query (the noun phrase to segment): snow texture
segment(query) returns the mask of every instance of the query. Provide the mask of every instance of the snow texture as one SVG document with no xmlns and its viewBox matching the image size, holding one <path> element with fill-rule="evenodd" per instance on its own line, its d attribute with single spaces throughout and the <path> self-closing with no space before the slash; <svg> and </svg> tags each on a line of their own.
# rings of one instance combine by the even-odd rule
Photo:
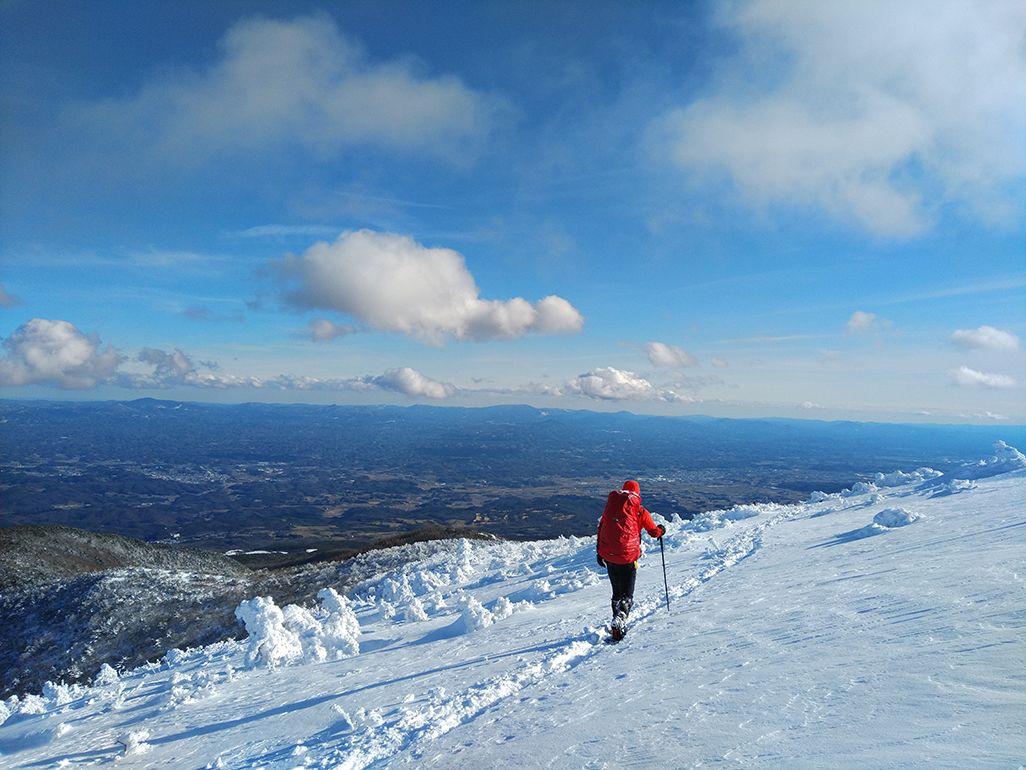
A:
<svg viewBox="0 0 1026 770">
<path fill-rule="evenodd" d="M 815 494 L 803 504 L 740 506 L 685 522 L 670 516 L 664 543 L 667 583 L 664 590 L 659 549 L 646 542 L 629 636 L 617 646 L 602 644 L 609 611 L 609 584 L 594 564 L 594 540 L 570 538 L 528 543 L 454 541 L 370 575 L 344 593 L 326 586 L 315 605 L 285 604 L 258 595 L 238 605 L 249 638 L 169 652 L 162 661 L 118 672 L 105 667 L 89 685 L 48 684 L 42 692 L 0 701 L 0 765 L 6 768 L 85 767 L 116 762 L 120 768 L 481 768 L 730 767 L 735 768 L 1019 767 L 1024 759 L 1021 737 L 1026 731 L 1026 665 L 1022 656 L 1026 475 L 1011 447 L 998 446 L 995 458 L 973 467 L 982 473 L 957 485 L 958 495 L 936 493 L 953 480 L 923 470 L 881 474 L 840 494 Z"/>
</svg>

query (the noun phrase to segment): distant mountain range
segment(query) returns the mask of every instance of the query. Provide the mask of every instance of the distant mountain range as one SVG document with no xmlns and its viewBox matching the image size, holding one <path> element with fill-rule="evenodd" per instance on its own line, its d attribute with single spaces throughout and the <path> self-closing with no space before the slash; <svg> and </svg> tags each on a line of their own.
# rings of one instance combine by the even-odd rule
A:
<svg viewBox="0 0 1026 770">
<path fill-rule="evenodd" d="M 815 490 L 833 492 L 880 468 L 951 467 L 986 453 L 995 439 L 1026 446 L 1024 426 L 923 426 L 787 420 L 732 420 L 703 417 L 660 417 L 504 406 L 477 409 L 421 406 L 216 405 L 146 399 L 120 402 L 0 401 L 0 525 L 60 524 L 219 551 L 244 550 L 286 551 L 283 561 L 292 562 L 309 550 L 356 550 L 379 539 L 428 526 L 468 526 L 510 539 L 591 534 L 606 492 L 625 478 L 639 478 L 646 506 L 658 512 L 690 516 L 742 502 L 796 502 Z"/>
</svg>

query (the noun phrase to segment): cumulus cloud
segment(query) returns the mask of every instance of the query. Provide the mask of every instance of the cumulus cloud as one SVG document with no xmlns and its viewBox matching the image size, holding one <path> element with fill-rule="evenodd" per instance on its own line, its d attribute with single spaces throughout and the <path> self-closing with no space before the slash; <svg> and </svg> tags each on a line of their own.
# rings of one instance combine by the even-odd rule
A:
<svg viewBox="0 0 1026 770">
<path fill-rule="evenodd" d="M 577 395 L 600 400 L 629 400 L 650 401 L 655 400 L 673 402 L 694 400 L 689 397 L 680 395 L 671 390 L 658 388 L 646 379 L 632 372 L 609 367 L 601 367 L 580 375 L 565 384 L 559 391 L 562 395 Z"/>
<path fill-rule="evenodd" d="M 1026 130 L 1026 101 L 1022 97 L 1021 73 L 1026 65 L 1021 33 L 1026 26 L 1026 6 L 1016 0 L 972 4 L 951 0 L 923 0 L 904 2 L 811 3 L 750 0 L 720 5 L 721 23 L 738 37 L 738 52 L 721 73 L 718 90 L 664 116 L 653 129 L 660 150 L 675 166 L 688 171 L 725 172 L 742 198 L 756 206 L 780 204 L 822 208 L 828 215 L 886 237 L 911 237 L 926 229 L 937 201 L 958 201 L 975 218 L 1013 222 L 1022 203 L 1005 191 L 1026 175 L 1026 155 L 1021 138 Z"/>
<path fill-rule="evenodd" d="M 408 236 L 363 230 L 343 233 L 334 243 L 318 242 L 302 255 L 284 260 L 282 274 L 289 286 L 285 299 L 298 307 L 334 310 L 354 317 L 379 330 L 399 332 L 432 344 L 441 344 L 447 338 L 476 341 L 513 338 L 532 333 L 554 334 L 578 332 L 583 326 L 583 316 L 565 299 L 552 295 L 533 303 L 523 299 L 481 300 L 479 290 L 460 253 L 450 249 L 425 247 Z"/>
<path fill-rule="evenodd" d="M 1016 386 L 1016 382 L 1012 377 L 1002 374 L 981 372 L 966 366 L 962 366 L 948 373 L 950 378 L 956 385 L 963 387 L 1001 389 L 1009 389 Z"/>
<path fill-rule="evenodd" d="M 18 327 L 3 343 L 4 355 L 0 360 L 0 386 L 16 386 L 36 384 L 47 384 L 66 389 L 81 389 L 90 388 L 113 377 L 124 357 L 110 347 L 101 348 L 100 340 L 94 335 L 86 335 L 68 321 L 34 318 Z"/>
<path fill-rule="evenodd" d="M 320 318 L 309 321 L 307 333 L 310 339 L 320 342 L 330 341 L 340 337 L 351 335 L 359 331 L 356 326 L 345 324 L 337 324 L 327 319 Z"/>
<path fill-rule="evenodd" d="M 655 341 L 645 343 L 644 349 L 651 363 L 656 366 L 671 367 L 688 367 L 698 365 L 698 359 L 690 353 L 677 346 Z"/>
<path fill-rule="evenodd" d="M 1019 340 L 1017 336 L 1010 332 L 987 325 L 983 325 L 975 329 L 962 329 L 954 331 L 950 337 L 950 341 L 954 344 L 964 348 L 1003 351 L 1017 350 L 1019 346 Z"/>
<path fill-rule="evenodd" d="M 18 297 L 7 292 L 6 288 L 0 283 L 0 307 L 7 308 L 13 307 L 22 303 L 22 300 Z"/>
<path fill-rule="evenodd" d="M 718 357 L 714 357 L 710 360 L 710 364 L 714 367 L 719 368 L 729 368 L 729 363 L 725 360 Z"/>
<path fill-rule="evenodd" d="M 854 334 L 876 330 L 881 326 L 881 321 L 875 313 L 868 312 L 857 310 L 852 315 L 847 322 L 846 327 L 848 333 Z"/>
<path fill-rule="evenodd" d="M 389 370 L 380 376 L 368 378 L 368 382 L 380 388 L 412 397 L 425 397 L 438 400 L 447 398 L 456 393 L 458 389 L 453 385 L 428 378 L 417 370 L 407 367 Z"/>
<path fill-rule="evenodd" d="M 192 70 L 174 69 L 148 81 L 133 96 L 80 106 L 71 117 L 80 133 L 107 138 L 115 147 L 139 147 L 157 159 L 170 159 L 177 163 L 199 162 L 212 154 L 256 152 L 286 144 L 301 146 L 321 156 L 335 154 L 348 148 L 372 146 L 434 154 L 461 163 L 481 145 L 505 107 L 497 98 L 475 91 L 454 75 L 428 76 L 409 57 L 387 62 L 372 62 L 358 42 L 343 34 L 326 13 L 285 20 L 256 17 L 235 22 L 220 42 L 217 57 L 207 66 Z"/>
</svg>

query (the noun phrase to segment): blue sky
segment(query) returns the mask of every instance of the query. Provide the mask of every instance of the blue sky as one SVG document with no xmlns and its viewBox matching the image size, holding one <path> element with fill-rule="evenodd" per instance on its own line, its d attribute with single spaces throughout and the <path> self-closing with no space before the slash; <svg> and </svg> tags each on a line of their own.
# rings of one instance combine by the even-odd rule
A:
<svg viewBox="0 0 1026 770">
<path fill-rule="evenodd" d="M 1020 2 L 788 3 L 499 3 L 15 2 L 0 5 L 0 97 L 0 398 L 175 398 L 191 400 L 482 405 L 500 403 L 657 413 L 949 422 L 1025 421 L 1026 263 L 1026 10 Z"/>
</svg>

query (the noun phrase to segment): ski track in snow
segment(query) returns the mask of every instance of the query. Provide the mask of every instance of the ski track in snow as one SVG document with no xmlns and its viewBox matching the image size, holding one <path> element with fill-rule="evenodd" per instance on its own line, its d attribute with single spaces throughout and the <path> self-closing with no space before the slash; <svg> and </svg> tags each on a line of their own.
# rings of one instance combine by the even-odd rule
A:
<svg viewBox="0 0 1026 770">
<path fill-rule="evenodd" d="M 580 634 L 555 644 L 541 659 L 523 668 L 481 681 L 449 698 L 430 700 L 425 706 L 401 709 L 399 715 L 380 726 L 366 727 L 320 760 L 319 765 L 344 770 L 361 770 L 405 751 L 416 757 L 422 752 L 421 746 L 473 720 L 490 708 L 532 686 L 538 684 L 552 674 L 569 670 L 608 650 L 598 628 L 590 627 Z M 804 506 L 796 505 L 757 525 L 753 529 L 736 534 L 713 554 L 713 563 L 704 567 L 697 575 L 669 589 L 670 602 L 682 599 L 726 569 L 730 568 L 755 553 L 762 545 L 762 533 L 767 528 L 805 513 Z M 651 598 L 638 602 L 632 613 L 631 628 L 633 633 L 664 605 L 665 592 L 656 599 Z"/>
</svg>

